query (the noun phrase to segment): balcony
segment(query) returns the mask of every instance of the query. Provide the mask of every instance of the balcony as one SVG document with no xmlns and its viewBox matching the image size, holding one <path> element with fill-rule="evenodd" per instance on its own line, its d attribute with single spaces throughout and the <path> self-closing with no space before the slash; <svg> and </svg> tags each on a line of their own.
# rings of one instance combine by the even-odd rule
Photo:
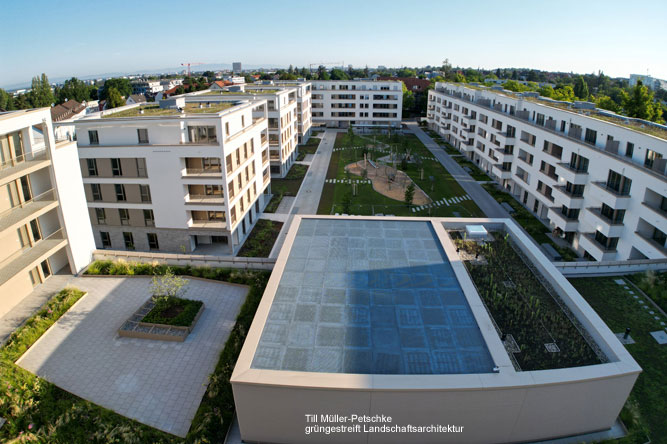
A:
<svg viewBox="0 0 667 444">
<path fill-rule="evenodd" d="M 222 172 L 221 168 L 186 168 L 181 177 L 187 177 L 210 178 L 222 178 Z"/>
<path fill-rule="evenodd" d="M 28 153 L 8 160 L 0 163 L 0 185 L 7 183 L 20 177 L 49 166 L 51 162 L 47 155 L 46 149 L 41 150 L 33 153 Z"/>
<path fill-rule="evenodd" d="M 565 186 L 556 186 L 552 188 L 552 194 L 556 203 L 564 205 L 569 208 L 582 209 L 584 200 L 583 196 L 575 195 L 567 191 Z"/>
<path fill-rule="evenodd" d="M 582 233 L 579 237 L 579 245 L 583 248 L 598 261 L 611 261 L 616 258 L 617 252 L 615 248 L 611 249 L 599 243 L 595 238 L 594 233 Z"/>
<path fill-rule="evenodd" d="M 186 198 L 186 204 L 209 205 L 224 205 L 225 203 L 224 196 L 220 195 L 215 195 L 189 194 Z"/>
<path fill-rule="evenodd" d="M 586 210 L 587 214 L 593 216 L 591 219 L 589 216 L 589 223 L 594 226 L 603 234 L 608 237 L 621 237 L 624 227 L 623 223 L 614 222 L 609 218 L 601 213 L 601 208 L 594 208 L 588 207 Z"/>
<path fill-rule="evenodd" d="M 550 221 L 554 223 L 556 227 L 560 228 L 562 231 L 567 232 L 577 231 L 578 227 L 579 221 L 580 220 L 576 219 L 569 218 L 561 212 L 561 207 L 550 207 L 547 216 Z"/>
<path fill-rule="evenodd" d="M 605 203 L 612 208 L 627 210 L 629 207 L 632 199 L 630 195 L 619 193 L 614 189 L 607 186 L 606 182 L 590 182 L 595 185 L 591 190 L 591 194 L 597 199 Z"/>
<path fill-rule="evenodd" d="M 57 207 L 58 203 L 56 198 L 55 191 L 51 189 L 29 200 L 0 213 L 0 232 L 25 223 Z"/>
<path fill-rule="evenodd" d="M 27 246 L 11 255 L 0 263 L 0 285 L 5 283 L 14 276 L 37 265 L 60 249 L 66 246 L 68 241 L 65 237 L 62 229 L 60 229 L 31 246 Z"/>
<path fill-rule="evenodd" d="M 557 164 L 557 172 L 558 176 L 571 183 L 575 185 L 583 185 L 587 183 L 589 175 L 587 171 L 583 171 L 572 167 L 569 163 L 563 162 Z"/>
<path fill-rule="evenodd" d="M 493 174 L 501 179 L 509 179 L 512 177 L 512 173 L 510 169 L 503 169 L 503 165 L 501 164 L 494 164 L 492 170 L 492 174 Z"/>
<path fill-rule="evenodd" d="M 642 202 L 642 206 L 648 209 L 650 211 L 642 216 L 642 218 L 652 225 L 664 232 L 667 233 L 667 211 L 663 210 L 658 206 L 650 204 L 646 202 Z"/>
<path fill-rule="evenodd" d="M 650 255 L 646 255 L 650 258 L 662 258 L 667 255 L 667 247 L 657 241 L 651 237 L 641 232 L 635 231 L 636 237 L 640 239 L 636 246 L 640 246 L 639 250 L 643 252 L 646 251 L 646 248 L 641 248 L 647 246 L 654 250 L 656 250 L 664 256 L 658 256 L 654 254 Z M 646 245 L 640 245 L 644 243 Z"/>
<path fill-rule="evenodd" d="M 266 185 L 270 180 L 270 173 L 263 175 L 263 184 Z"/>
<path fill-rule="evenodd" d="M 495 152 L 498 159 L 500 163 L 511 162 L 515 159 L 512 152 L 505 151 L 504 149 L 496 149 Z"/>
<path fill-rule="evenodd" d="M 203 229 L 227 229 L 227 225 L 225 220 L 192 220 L 191 225 L 190 223 L 190 228 Z"/>
</svg>

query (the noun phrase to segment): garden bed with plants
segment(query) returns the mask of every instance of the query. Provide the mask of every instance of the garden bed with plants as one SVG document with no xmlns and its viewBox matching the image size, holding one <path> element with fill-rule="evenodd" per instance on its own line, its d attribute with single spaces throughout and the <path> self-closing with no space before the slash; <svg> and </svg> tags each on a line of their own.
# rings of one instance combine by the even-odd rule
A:
<svg viewBox="0 0 667 444">
<path fill-rule="evenodd" d="M 294 164 L 283 179 L 271 179 L 271 189 L 273 196 L 271 200 L 264 210 L 267 213 L 275 213 L 284 196 L 296 196 L 299 190 L 308 169 L 308 165 Z"/>
<path fill-rule="evenodd" d="M 321 139 L 316 137 L 312 137 L 304 144 L 299 146 L 299 153 L 296 160 L 299 161 L 303 160 L 307 154 L 315 154 L 318 148 Z"/>
<path fill-rule="evenodd" d="M 239 257 L 268 257 L 275 243 L 284 223 L 263 219 L 259 219 L 238 254 Z"/>
<path fill-rule="evenodd" d="M 652 270 L 649 270 L 644 273 L 633 274 L 625 276 L 638 287 L 660 307 L 663 311 L 667 311 L 667 272 L 656 272 Z"/>
<path fill-rule="evenodd" d="M 500 232 L 493 232 L 494 241 L 480 242 L 463 239 L 459 233 L 451 232 L 458 249 L 463 250 L 468 258 L 464 263 L 490 315 L 495 322 L 500 335 L 517 369 L 526 371 L 565 368 L 598 364 L 605 361 L 603 354 L 549 285 L 515 247 L 507 234 Z"/>
</svg>

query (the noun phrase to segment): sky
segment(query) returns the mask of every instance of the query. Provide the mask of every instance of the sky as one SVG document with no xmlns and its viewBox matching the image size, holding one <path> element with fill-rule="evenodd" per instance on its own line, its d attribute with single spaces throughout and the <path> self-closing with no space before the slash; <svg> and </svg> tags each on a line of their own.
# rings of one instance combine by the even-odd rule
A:
<svg viewBox="0 0 667 444">
<path fill-rule="evenodd" d="M 52 78 L 147 70 L 178 67 L 183 62 L 219 63 L 228 64 L 240 60 L 244 65 L 275 66 L 301 66 L 326 62 L 340 62 L 357 67 L 385 65 L 389 67 L 439 65 L 446 59 L 454 66 L 481 68 L 516 67 L 582 73 L 603 72 L 614 77 L 628 77 L 630 73 L 647 74 L 667 80 L 667 48 L 664 31 L 667 27 L 667 0 L 645 0 L 636 4 L 628 1 L 560 0 L 556 2 L 517 0 L 494 1 L 428 0 L 413 2 L 387 0 L 223 1 L 204 2 L 138 0 L 0 0 L 3 4 L 3 35 L 0 39 L 0 87 L 22 83 L 43 72 Z"/>
</svg>

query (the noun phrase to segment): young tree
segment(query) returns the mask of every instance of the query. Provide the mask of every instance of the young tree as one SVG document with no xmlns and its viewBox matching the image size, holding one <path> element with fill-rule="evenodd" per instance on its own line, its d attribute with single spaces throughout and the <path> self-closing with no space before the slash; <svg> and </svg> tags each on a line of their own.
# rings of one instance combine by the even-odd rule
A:
<svg viewBox="0 0 667 444">
<path fill-rule="evenodd" d="M 41 107 L 50 107 L 55 101 L 55 99 L 49 83 L 48 78 L 45 73 L 42 73 L 41 77 L 33 77 L 32 82 L 32 89 L 30 93 L 30 101 L 32 106 L 36 108 Z"/>
<path fill-rule="evenodd" d="M 405 112 L 413 109 L 415 105 L 415 99 L 413 93 L 407 89 L 406 85 L 402 82 L 401 81 L 402 86 L 403 98 L 403 111 Z"/>
<path fill-rule="evenodd" d="M 545 86 L 538 89 L 538 93 L 542 96 L 551 98 L 554 94 L 554 89 L 549 85 L 545 85 Z"/>
<path fill-rule="evenodd" d="M 628 116 L 648 120 L 660 120 L 661 118 L 662 111 L 658 105 L 658 107 L 654 106 L 653 94 L 640 80 L 632 89 L 630 94 L 624 105 L 625 110 Z"/>
<path fill-rule="evenodd" d="M 57 99 L 58 103 L 62 103 L 68 100 L 75 100 L 79 102 L 90 100 L 90 93 L 91 89 L 82 81 L 73 76 L 71 79 L 65 81 L 62 87 L 57 92 Z"/>
<path fill-rule="evenodd" d="M 406 189 L 404 195 L 404 201 L 408 207 L 409 206 L 413 204 L 412 203 L 414 197 L 415 191 L 415 187 L 414 182 L 410 182 L 410 183 Z"/>
<path fill-rule="evenodd" d="M 568 85 L 559 85 L 554 89 L 554 93 L 552 97 L 553 99 L 563 101 L 574 101 L 575 95 L 572 86 Z"/>
<path fill-rule="evenodd" d="M 596 107 L 604 109 L 617 113 L 621 111 L 621 107 L 610 97 L 605 95 L 599 95 L 596 100 Z"/>
<path fill-rule="evenodd" d="M 121 78 L 112 78 L 106 80 L 100 96 L 101 99 L 108 99 L 109 91 L 112 88 L 116 89 L 122 97 L 129 97 L 132 93 L 132 87 L 129 79 Z"/>
<path fill-rule="evenodd" d="M 168 267 L 163 275 L 157 276 L 159 275 L 152 276 L 151 293 L 154 300 L 161 298 L 182 297 L 187 290 L 185 287 L 189 281 L 179 276 L 174 275 L 173 271 Z"/>
<path fill-rule="evenodd" d="M 12 110 L 13 108 L 13 99 L 11 95 L 4 90 L 5 89 L 0 88 L 0 109 L 7 110 L 5 111 Z"/>
<path fill-rule="evenodd" d="M 575 96 L 582 100 L 587 100 L 589 95 L 588 85 L 581 75 L 576 78 L 574 85 L 574 88 L 573 88 Z"/>
<path fill-rule="evenodd" d="M 333 68 L 335 69 L 332 69 L 330 74 L 331 78 L 331 80 L 349 80 L 349 76 L 342 70 L 337 68 Z"/>
<path fill-rule="evenodd" d="M 107 109 L 110 109 L 122 106 L 124 106 L 126 103 L 118 90 L 112 87 L 107 91 Z"/>
</svg>

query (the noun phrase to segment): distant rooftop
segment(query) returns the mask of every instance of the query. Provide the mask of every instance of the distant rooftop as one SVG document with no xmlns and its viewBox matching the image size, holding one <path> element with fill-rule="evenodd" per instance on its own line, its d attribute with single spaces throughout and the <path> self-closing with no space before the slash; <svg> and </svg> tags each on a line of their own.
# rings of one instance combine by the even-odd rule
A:
<svg viewBox="0 0 667 444">
<path fill-rule="evenodd" d="M 181 115 L 179 109 L 165 108 L 160 108 L 159 105 L 151 105 L 147 106 L 142 106 L 104 115 L 101 117 L 106 118 L 144 117 Z M 234 102 L 217 102 L 211 104 L 211 106 L 200 108 L 199 104 L 193 103 L 189 103 L 185 105 L 185 114 L 214 114 L 234 106 Z M 143 109 L 143 114 L 139 112 Z"/>
<path fill-rule="evenodd" d="M 274 89 L 265 89 L 261 88 L 251 88 L 255 92 L 243 91 L 209 91 L 202 94 L 198 94 L 195 96 L 213 95 L 217 96 L 218 95 L 251 95 L 272 94 L 283 90 L 272 88 Z"/>
</svg>

